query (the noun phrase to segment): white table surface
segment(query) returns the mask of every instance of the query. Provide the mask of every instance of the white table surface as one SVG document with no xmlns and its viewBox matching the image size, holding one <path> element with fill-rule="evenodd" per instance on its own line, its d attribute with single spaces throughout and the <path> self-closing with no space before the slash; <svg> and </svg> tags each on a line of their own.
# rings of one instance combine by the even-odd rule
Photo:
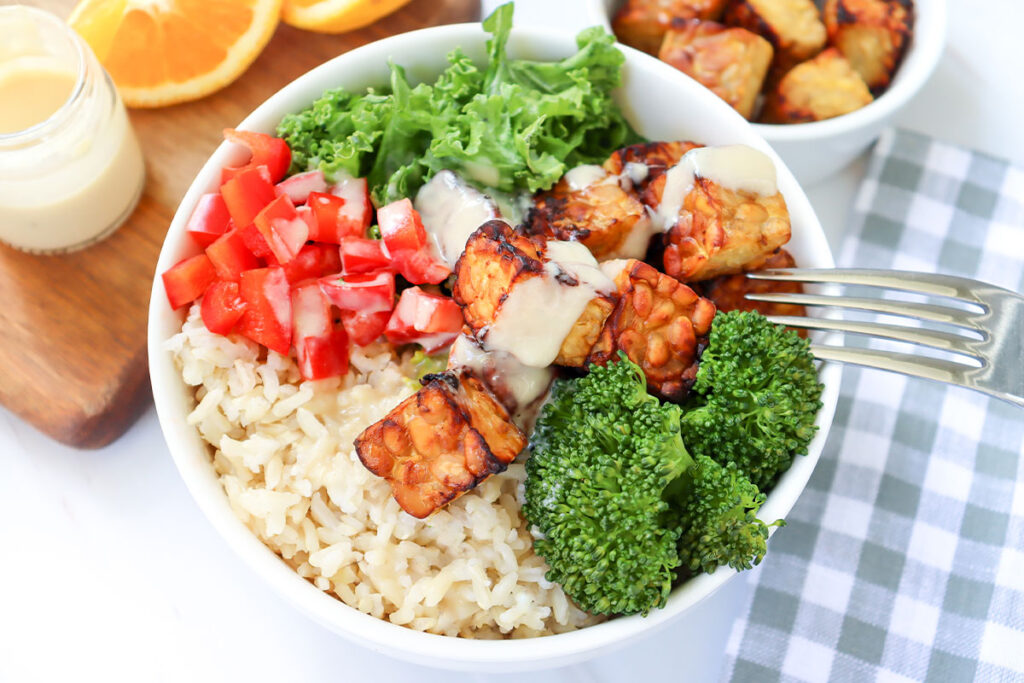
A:
<svg viewBox="0 0 1024 683">
<path fill-rule="evenodd" d="M 456 681 L 512 680 L 512 676 L 453 674 L 380 657 L 351 644 L 305 618 L 275 596 L 224 545 L 188 495 L 169 456 L 152 409 L 121 439 L 101 451 L 80 452 L 55 443 L 0 408 L 0 682 L 87 680 L 119 681 L 292 680 L 321 681 L 375 680 Z M 899 116 L 897 124 L 1024 163 L 1024 91 L 1017 71 L 1024 62 L 1024 48 L 1019 29 L 1024 23 L 1024 4 L 1016 0 L 950 0 L 949 44 L 942 62 L 922 93 Z M 584 665 L 527 675 L 536 683 L 645 680 L 713 679 L 718 653 L 705 653 L 706 667 L 696 666 L 671 628 L 647 640 Z M 837 176 L 807 189 L 834 249 L 841 238 L 850 201 L 864 170 L 863 158 Z M 716 614 L 733 614 L 746 594 L 746 583 L 738 580 L 706 606 Z M 725 628 L 715 625 L 717 641 L 724 641 Z"/>
</svg>

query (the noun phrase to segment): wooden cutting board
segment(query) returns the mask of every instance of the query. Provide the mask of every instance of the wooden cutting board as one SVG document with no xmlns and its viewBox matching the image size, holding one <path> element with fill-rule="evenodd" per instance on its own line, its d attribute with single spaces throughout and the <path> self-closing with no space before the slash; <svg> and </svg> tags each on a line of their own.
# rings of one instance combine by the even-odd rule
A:
<svg viewBox="0 0 1024 683">
<path fill-rule="evenodd" d="M 201 165 L 220 142 L 222 128 L 234 126 L 267 97 L 303 73 L 336 55 L 386 36 L 433 25 L 479 20 L 479 0 L 414 0 L 395 13 L 364 29 L 340 35 L 321 35 L 281 25 L 267 48 L 245 74 L 227 88 L 196 102 L 160 109 L 129 112 L 146 158 L 147 185 L 137 210 L 123 227 L 109 239 L 83 251 L 63 256 L 33 256 L 0 245 L 0 402 L 40 430 L 63 443 L 82 448 L 99 448 L 120 436 L 150 403 L 146 350 L 147 311 L 155 265 L 162 241 L 178 204 Z M 66 17 L 74 5 L 74 0 L 20 0 Z"/>
</svg>

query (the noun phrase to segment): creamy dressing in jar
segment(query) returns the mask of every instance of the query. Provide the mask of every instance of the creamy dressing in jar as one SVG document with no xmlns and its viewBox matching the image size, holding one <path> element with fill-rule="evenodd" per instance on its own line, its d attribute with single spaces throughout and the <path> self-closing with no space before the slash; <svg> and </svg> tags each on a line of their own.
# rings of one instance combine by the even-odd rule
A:
<svg viewBox="0 0 1024 683">
<path fill-rule="evenodd" d="M 494 320 L 482 337 L 487 350 L 508 352 L 524 365 L 542 368 L 551 365 L 557 356 L 562 344 L 589 302 L 601 294 L 615 291 L 614 283 L 602 271 L 590 251 L 582 243 L 551 240 L 545 246 L 546 261 L 543 273 L 515 285 L 508 293 Z"/>
<path fill-rule="evenodd" d="M 776 170 L 772 161 L 766 154 L 746 145 L 728 145 L 695 148 L 687 152 L 678 163 L 668 170 L 660 204 L 654 214 L 654 223 L 663 231 L 670 229 L 678 220 L 679 212 L 686 196 L 693 187 L 696 178 L 704 178 L 730 190 L 748 192 L 765 196 L 777 194 Z"/>
<path fill-rule="evenodd" d="M 35 252 L 63 252 L 86 246 L 114 231 L 132 211 L 141 193 L 144 176 L 142 154 L 114 86 L 87 46 L 62 21 L 45 12 L 25 7 L 0 7 L 0 235 L 1 240 L 17 248 Z"/>
<path fill-rule="evenodd" d="M 430 237 L 436 255 L 453 270 L 469 238 L 483 223 L 498 217 L 497 206 L 491 198 L 465 183 L 452 171 L 442 170 L 420 188 L 414 200 L 414 207 L 420 215 L 425 229 Z"/>
</svg>

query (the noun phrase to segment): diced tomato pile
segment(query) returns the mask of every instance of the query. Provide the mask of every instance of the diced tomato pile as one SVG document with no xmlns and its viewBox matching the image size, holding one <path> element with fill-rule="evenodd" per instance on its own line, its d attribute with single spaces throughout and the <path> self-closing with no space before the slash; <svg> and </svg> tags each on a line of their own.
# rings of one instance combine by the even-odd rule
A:
<svg viewBox="0 0 1024 683">
<path fill-rule="evenodd" d="M 396 273 L 414 285 L 441 283 L 452 271 L 433 254 L 421 220 L 408 198 L 382 207 L 376 212 L 382 240 L 369 239 L 368 232 L 374 215 L 366 180 L 346 178 L 331 186 L 318 169 L 285 178 L 292 156 L 285 141 L 265 134 L 226 129 L 225 138 L 248 147 L 252 156 L 246 165 L 222 168 L 220 190 L 201 197 L 185 228 L 203 252 L 180 261 L 161 275 L 169 302 L 175 310 L 201 298 L 200 314 L 208 330 L 218 334 L 238 333 L 278 353 L 287 354 L 293 347 L 302 377 L 313 380 L 346 374 L 351 344 L 364 346 L 384 335 L 393 344 L 419 343 L 430 353 L 450 344 L 463 328 L 462 312 L 451 298 L 413 286 L 396 298 Z"/>
</svg>

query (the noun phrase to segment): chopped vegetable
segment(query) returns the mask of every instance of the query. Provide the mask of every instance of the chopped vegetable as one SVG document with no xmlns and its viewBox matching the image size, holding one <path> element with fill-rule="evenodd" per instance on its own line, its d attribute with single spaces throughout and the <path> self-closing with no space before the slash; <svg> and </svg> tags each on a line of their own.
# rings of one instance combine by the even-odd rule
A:
<svg viewBox="0 0 1024 683">
<path fill-rule="evenodd" d="M 305 244 L 309 235 L 308 224 L 300 217 L 288 196 L 284 195 L 277 197 L 263 208 L 254 218 L 253 222 L 266 242 L 277 262 L 281 264 L 287 263 L 294 258 Z"/>
<path fill-rule="evenodd" d="M 206 289 L 216 278 L 216 272 L 210 260 L 206 254 L 200 254 L 183 260 L 170 268 L 161 275 L 171 308 L 176 309 L 189 303 L 200 297 Z"/>
<path fill-rule="evenodd" d="M 413 284 L 436 284 L 445 280 L 451 273 L 450 268 L 435 255 L 431 248 L 420 216 L 409 199 L 401 199 L 378 209 L 377 218 L 384 244 L 397 272 Z"/>
<path fill-rule="evenodd" d="M 238 283 L 233 281 L 218 281 L 211 284 L 203 296 L 200 309 L 202 319 L 207 329 L 216 334 L 226 335 L 230 333 L 245 311 L 245 304 L 241 297 Z"/>
<path fill-rule="evenodd" d="M 206 253 L 214 267 L 218 278 L 225 280 L 237 280 L 244 271 L 258 268 L 262 265 L 260 261 L 247 246 L 243 235 L 240 230 L 234 229 L 220 237 L 206 249 Z"/>
<path fill-rule="evenodd" d="M 271 182 L 275 183 L 281 180 L 286 174 L 291 163 L 292 154 L 285 140 L 262 133 L 232 129 L 224 129 L 224 136 L 228 141 L 248 147 L 251 153 L 251 158 L 248 164 L 240 167 L 222 169 L 222 183 L 244 170 L 262 166 L 266 168 L 269 173 Z"/>
<path fill-rule="evenodd" d="M 494 35 L 488 43 L 489 62 L 483 69 L 475 65 L 459 48 L 448 54 L 450 65 L 433 84 L 410 85 L 403 68 L 392 63 L 389 87 L 356 95 L 343 89 L 329 90 L 306 111 L 285 117 L 277 131 L 292 148 L 292 170 L 322 169 L 329 179 L 342 173 L 368 178 L 376 206 L 415 195 L 417 189 L 438 171 L 450 169 L 469 179 L 504 192 L 550 188 L 567 169 L 583 163 L 601 163 L 610 150 L 639 140 L 612 99 L 611 92 L 620 83 L 623 54 L 614 47 L 614 38 L 599 27 L 587 29 L 577 36 L 578 54 L 555 63 L 508 59 L 506 45 L 512 25 L 512 5 L 501 6 L 484 22 L 484 28 Z"/>
<path fill-rule="evenodd" d="M 427 353 L 432 353 L 450 345 L 460 333 L 463 325 L 463 317 L 461 309 L 451 297 L 425 292 L 418 287 L 411 287 L 403 291 L 386 327 L 385 335 L 393 345 L 419 343 Z"/>
<path fill-rule="evenodd" d="M 242 273 L 240 280 L 240 293 L 246 308 L 236 327 L 237 331 L 252 340 L 270 349 L 282 354 L 288 354 L 292 340 L 292 316 L 289 284 L 280 265 L 271 267 L 251 270 Z"/>
<path fill-rule="evenodd" d="M 335 276 L 326 277 L 320 280 L 320 287 L 331 303 L 341 309 L 363 313 L 373 313 L 392 310 L 394 306 L 395 287 L 394 274 L 386 272 L 372 274 Z"/>
<path fill-rule="evenodd" d="M 217 193 L 210 193 L 202 195 L 198 202 L 186 225 L 186 230 L 199 246 L 205 248 L 230 229 L 230 215 L 221 195 Z"/>
<path fill-rule="evenodd" d="M 244 169 L 221 186 L 220 191 L 232 219 L 236 226 L 243 227 L 248 226 L 260 211 L 277 197 L 273 183 L 265 166 L 258 166 Z"/>
<path fill-rule="evenodd" d="M 291 302 L 293 321 L 293 341 L 300 373 L 305 380 L 316 380 L 345 374 L 348 369 L 349 355 L 348 338 L 344 329 L 335 328 L 331 313 L 331 305 L 315 281 L 294 288 L 291 293 Z"/>
<path fill-rule="evenodd" d="M 815 417 L 822 404 L 819 399 L 822 391 L 808 342 L 795 332 L 773 324 L 757 312 L 732 311 L 718 314 L 713 321 L 708 346 L 701 359 L 691 399 L 682 417 L 682 436 L 694 455 L 705 455 L 723 464 L 732 463 L 760 489 L 767 491 L 790 465 L 797 454 L 804 454 L 816 431 Z"/>
<path fill-rule="evenodd" d="M 277 193 L 286 195 L 296 205 L 305 204 L 311 192 L 327 193 L 328 186 L 322 172 L 317 170 L 297 174 L 287 178 L 276 185 Z"/>
<path fill-rule="evenodd" d="M 390 310 L 369 313 L 341 310 L 342 324 L 353 344 L 361 347 L 372 343 L 383 335 L 391 314 Z"/>
<path fill-rule="evenodd" d="M 392 260 L 384 250 L 382 241 L 377 240 L 349 237 L 342 241 L 339 252 L 342 271 L 346 274 L 370 273 L 384 269 L 388 269 Z"/>
</svg>

